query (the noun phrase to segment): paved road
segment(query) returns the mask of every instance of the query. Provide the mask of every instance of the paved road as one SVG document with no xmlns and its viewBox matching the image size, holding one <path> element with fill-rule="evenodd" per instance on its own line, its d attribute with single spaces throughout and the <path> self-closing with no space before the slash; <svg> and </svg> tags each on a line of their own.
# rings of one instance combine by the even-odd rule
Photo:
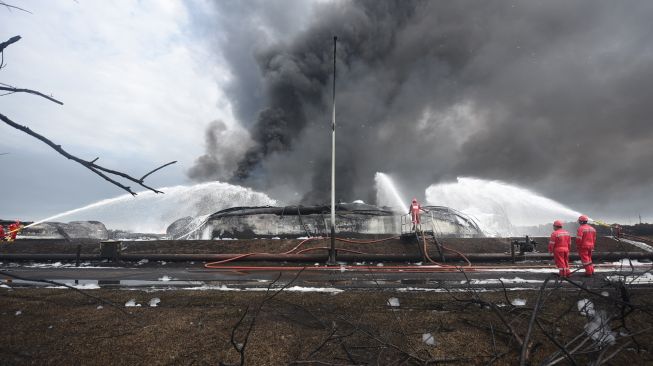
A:
<svg viewBox="0 0 653 366">
<path fill-rule="evenodd" d="M 200 264 L 176 263 L 170 264 L 151 263 L 139 266 L 87 265 L 79 268 L 60 265 L 37 265 L 38 267 L 4 263 L 0 267 L 1 271 L 29 280 L 50 280 L 79 286 L 83 288 L 104 287 L 195 289 L 266 289 L 273 281 L 276 287 L 292 281 L 292 286 L 321 289 L 325 291 L 348 289 L 400 289 L 404 291 L 436 291 L 444 289 L 466 289 L 526 288 L 539 288 L 544 280 L 556 272 L 554 268 L 542 268 L 540 264 L 534 264 L 534 268 L 511 268 L 507 266 L 497 269 L 482 269 L 448 272 L 410 272 L 414 270 L 429 270 L 423 266 L 404 267 L 401 273 L 398 269 L 390 270 L 391 266 L 353 269 L 349 267 L 327 271 L 310 266 L 297 276 L 298 271 L 269 270 L 265 271 L 219 270 L 206 269 Z M 603 288 L 610 282 L 622 280 L 636 287 L 653 287 L 653 265 L 644 263 L 638 263 L 634 266 L 599 266 L 594 278 L 585 278 L 580 271 L 571 277 L 574 282 L 588 287 Z M 11 279 L 11 286 L 40 286 L 49 284 Z M 0 279 L 7 280 L 8 276 L 0 274 Z M 565 281 L 564 286 L 575 287 Z"/>
</svg>

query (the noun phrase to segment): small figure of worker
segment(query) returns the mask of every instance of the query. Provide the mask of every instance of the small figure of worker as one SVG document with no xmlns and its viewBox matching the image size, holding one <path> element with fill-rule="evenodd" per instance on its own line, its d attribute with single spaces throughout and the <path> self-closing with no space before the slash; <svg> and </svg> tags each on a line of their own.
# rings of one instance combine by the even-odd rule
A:
<svg viewBox="0 0 653 366">
<path fill-rule="evenodd" d="M 588 217 L 582 214 L 578 219 L 579 226 L 577 232 L 576 240 L 575 241 L 577 250 L 582 264 L 585 270 L 585 276 L 592 276 L 594 272 L 594 268 L 592 260 L 592 252 L 594 249 L 596 238 L 596 230 L 588 224 Z"/>
<path fill-rule="evenodd" d="M 562 277 L 568 277 L 571 272 L 569 266 L 569 253 L 571 242 L 571 238 L 570 233 L 563 229 L 563 223 L 559 220 L 554 220 L 553 225 L 554 230 L 551 235 L 548 247 L 549 253 L 553 253 L 556 266 L 559 270 L 559 275 Z"/>
<path fill-rule="evenodd" d="M 0 225 L 0 241 L 5 241 L 5 237 L 4 226 L 2 225 Z"/>
<path fill-rule="evenodd" d="M 422 209 L 416 198 L 413 198 L 412 202 L 409 208 L 409 213 L 411 216 L 413 226 L 412 227 L 413 232 L 419 224 L 420 226 L 420 211 L 422 211 L 426 212 L 426 211 Z"/>
<path fill-rule="evenodd" d="M 622 234 L 621 233 L 621 226 L 618 224 L 613 224 L 611 228 L 612 230 L 613 237 L 617 239 L 621 238 Z"/>
<path fill-rule="evenodd" d="M 8 233 L 8 237 L 9 235 L 8 241 L 11 242 L 15 241 L 17 234 L 21 229 L 22 227 L 19 220 L 15 220 L 17 221 L 13 223 L 8 226 L 9 231 Z"/>
</svg>

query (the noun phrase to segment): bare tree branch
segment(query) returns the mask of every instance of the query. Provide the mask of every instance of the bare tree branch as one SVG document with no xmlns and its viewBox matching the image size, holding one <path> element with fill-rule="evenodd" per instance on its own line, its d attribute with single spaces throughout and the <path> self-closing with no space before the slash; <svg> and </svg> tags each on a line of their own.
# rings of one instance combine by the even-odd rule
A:
<svg viewBox="0 0 653 366">
<path fill-rule="evenodd" d="M 109 182 L 119 187 L 135 196 L 136 194 L 131 188 L 115 180 L 107 175 L 108 174 L 117 176 L 133 182 L 143 187 L 156 193 L 164 193 L 145 184 L 142 179 L 135 178 L 125 173 L 111 169 L 95 164 L 97 158 L 91 161 L 87 161 L 69 153 L 62 148 L 61 145 L 56 144 L 47 138 L 33 131 L 28 127 L 19 124 L 13 121 L 4 115 L 0 113 L 0 119 L 8 125 L 40 140 L 65 157 L 82 165 Z M 173 161 L 162 166 L 163 167 L 174 163 L 177 161 Z M 149 173 L 146 176 L 161 168 L 161 167 Z"/>
<path fill-rule="evenodd" d="M 7 94 L 20 93 L 27 93 L 37 95 L 49 100 L 60 105 L 63 105 L 64 103 L 50 96 L 44 94 L 40 92 L 34 90 L 22 88 L 17 88 L 9 86 L 0 86 L 0 90 L 10 92 Z M 2 84 L 5 85 L 7 84 Z"/>
<path fill-rule="evenodd" d="M 67 158 L 80 164 L 109 182 L 134 195 L 137 195 L 130 187 L 123 184 L 110 177 L 109 175 L 120 177 L 126 180 L 131 181 L 147 189 L 156 193 L 164 193 L 145 184 L 144 179 L 153 173 L 169 165 L 176 163 L 176 161 L 170 162 L 158 167 L 142 176 L 140 179 L 131 176 L 131 175 L 96 164 L 97 158 L 91 161 L 87 161 L 69 153 L 62 148 L 61 145 L 56 144 L 44 136 L 33 131 L 29 128 L 19 124 L 0 114 L 0 119 L 7 124 L 36 138 L 47 144 L 60 154 Z M 27 93 L 39 96 L 58 104 L 63 105 L 63 102 L 37 91 L 24 88 L 17 88 L 7 84 L 0 83 L 0 91 L 7 91 L 8 93 L 2 95 L 17 93 Z M 21 36 L 15 36 L 0 44 L 0 54 L 7 47 L 21 39 Z M 0 5 L 6 5 L 1 1 Z"/>
<path fill-rule="evenodd" d="M 245 350 L 259 315 L 267 302 L 273 299 L 298 279 L 303 272 L 305 268 L 301 268 L 292 279 L 270 295 L 272 288 L 282 277 L 282 272 L 280 272 L 277 278 L 269 284 L 266 292 L 266 296 L 258 305 L 254 312 L 248 328 L 245 334 L 242 344 L 238 344 L 235 339 L 236 332 L 243 322 L 245 318 L 249 313 L 250 305 L 247 306 L 244 313 L 232 329 L 230 342 L 239 354 L 240 357 L 239 364 L 241 366 L 245 365 Z M 225 363 L 220 361 L 219 365 L 228 365 Z"/>
<path fill-rule="evenodd" d="M 542 295 L 545 290 L 548 283 L 554 275 L 549 275 L 545 280 L 542 285 L 538 293 L 537 299 L 528 326 L 524 339 L 521 350 L 520 355 L 520 366 L 524 366 L 529 356 L 529 340 L 535 321 L 537 318 L 537 313 L 540 308 L 542 299 Z"/>
<path fill-rule="evenodd" d="M 177 162 L 178 161 L 173 161 L 168 163 L 167 163 L 158 167 L 147 173 L 140 178 L 140 181 L 143 182 L 146 177 L 161 169 L 165 167 L 173 164 Z M 97 161 L 97 158 L 96 159 Z"/>
<path fill-rule="evenodd" d="M 34 14 L 33 13 L 25 9 L 12 5 L 6 3 L 2 1 L 0 1 L 0 6 L 4 6 L 8 8 L 8 10 L 15 9 L 26 12 L 30 14 Z"/>
<path fill-rule="evenodd" d="M 21 39 L 21 37 L 19 36 L 15 36 L 4 42 L 0 43 L 0 69 L 1 69 L 5 66 L 4 61 L 4 50 L 5 48 Z"/>
<path fill-rule="evenodd" d="M 3 52 L 5 48 L 21 39 L 21 36 L 17 35 L 17 36 L 12 37 L 6 41 L 1 43 L 0 44 L 0 52 Z"/>
<path fill-rule="evenodd" d="M 547 338 L 561 350 L 565 354 L 569 361 L 571 363 L 575 366 L 577 365 L 576 361 L 575 360 L 569 353 L 569 351 L 552 336 L 547 332 L 545 330 L 539 319 L 536 318 L 535 321 L 538 327 Z"/>
</svg>

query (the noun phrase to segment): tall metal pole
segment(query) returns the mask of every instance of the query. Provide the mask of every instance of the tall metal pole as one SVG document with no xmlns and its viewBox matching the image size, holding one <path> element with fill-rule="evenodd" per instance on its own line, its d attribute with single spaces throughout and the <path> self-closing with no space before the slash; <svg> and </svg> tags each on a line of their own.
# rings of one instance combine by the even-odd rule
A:
<svg viewBox="0 0 653 366">
<path fill-rule="evenodd" d="M 333 103 L 332 118 L 332 140 L 331 185 L 331 246 L 329 252 L 328 265 L 336 265 L 335 234 L 335 128 L 336 124 L 335 113 L 336 110 L 335 97 L 336 69 L 336 50 L 337 36 L 334 36 L 333 41 L 333 88 L 332 99 Z"/>
</svg>

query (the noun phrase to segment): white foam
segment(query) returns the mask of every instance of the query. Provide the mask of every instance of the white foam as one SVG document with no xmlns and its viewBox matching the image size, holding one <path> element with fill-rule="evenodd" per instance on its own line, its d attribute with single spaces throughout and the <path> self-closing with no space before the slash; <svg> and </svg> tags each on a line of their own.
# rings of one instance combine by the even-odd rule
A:
<svg viewBox="0 0 653 366">
<path fill-rule="evenodd" d="M 472 285 L 487 284 L 508 284 L 531 283 L 542 283 L 544 280 L 530 280 L 524 279 L 517 277 L 511 278 L 513 279 L 508 278 L 492 279 L 482 279 L 484 280 L 478 279 L 462 280 L 461 283 L 462 284 L 468 283 Z"/>
<path fill-rule="evenodd" d="M 100 286 L 96 283 L 84 283 L 78 284 L 66 283 L 66 285 L 67 285 L 74 288 L 82 290 L 99 289 L 100 289 Z"/>
<path fill-rule="evenodd" d="M 24 265 L 21 267 L 30 268 L 55 268 L 78 269 L 110 269 L 123 268 L 121 267 L 94 266 L 92 266 L 90 262 L 82 262 L 78 268 L 75 263 L 66 263 L 56 262 L 54 263 L 32 263 Z M 22 265 L 18 264 L 16 265 L 20 267 Z"/>
<path fill-rule="evenodd" d="M 615 343 L 616 339 L 616 333 L 612 331 L 609 322 L 608 318 L 604 311 L 601 310 L 591 317 L 590 321 L 584 327 L 586 334 L 588 334 L 594 342 L 602 346 L 609 344 L 611 345 Z"/>
<path fill-rule="evenodd" d="M 577 302 L 577 307 L 580 313 L 585 316 L 592 317 L 596 314 L 593 302 L 588 299 L 582 299 Z"/>
<path fill-rule="evenodd" d="M 511 304 L 514 306 L 524 306 L 526 305 L 526 301 L 527 300 L 523 299 L 516 298 L 511 301 Z"/>
<path fill-rule="evenodd" d="M 422 336 L 422 341 L 428 345 L 433 346 L 437 345 L 436 344 L 436 342 L 432 334 L 430 333 L 423 333 Z"/>
<path fill-rule="evenodd" d="M 554 219 L 574 220 L 581 214 L 555 201 L 523 188 L 498 181 L 492 181 L 467 177 L 459 177 L 456 182 L 436 184 L 432 185 L 426 189 L 426 199 L 429 204 L 447 206 L 460 211 L 476 219 L 484 232 L 489 235 L 512 236 L 515 226 L 531 226 L 550 222 Z"/>
<path fill-rule="evenodd" d="M 125 303 L 125 307 L 139 307 L 142 305 L 136 303 L 135 299 L 131 299 Z"/>
<path fill-rule="evenodd" d="M 206 214 L 208 215 L 203 215 L 196 217 L 190 220 L 182 229 L 178 230 L 184 234 L 178 234 L 172 238 L 178 240 L 188 239 L 191 235 L 198 231 L 202 229 L 210 218 L 211 214 Z"/>
<path fill-rule="evenodd" d="M 393 208 L 396 212 L 406 213 L 410 202 L 405 201 L 403 197 L 399 192 L 393 180 L 386 174 L 378 171 L 375 175 L 376 195 L 376 201 L 378 206 L 387 206 Z"/>
<path fill-rule="evenodd" d="M 110 229 L 130 230 L 135 232 L 156 233 L 164 233 L 168 225 L 180 218 L 188 216 L 193 217 L 208 215 L 225 208 L 237 206 L 256 206 L 277 205 L 276 201 L 264 194 L 244 187 L 220 182 L 210 182 L 189 186 L 178 186 L 157 188 L 165 194 L 159 194 L 149 191 L 140 192 L 134 197 L 128 194 L 109 199 L 99 201 L 89 205 L 61 213 L 34 223 L 35 224 L 45 221 L 60 220 L 68 221 L 81 220 L 94 220 L 101 221 Z"/>
<path fill-rule="evenodd" d="M 619 276 L 621 275 L 606 276 L 606 280 L 613 282 L 624 282 L 627 284 L 649 284 L 653 283 L 653 273 L 647 272 L 642 274 L 636 275 L 631 275 Z"/>
<path fill-rule="evenodd" d="M 203 286 L 190 287 L 186 287 L 182 290 L 207 291 L 240 291 L 259 292 L 268 291 L 268 288 L 242 288 L 244 289 L 228 287 L 225 285 L 215 286 L 217 285 L 201 285 Z M 284 292 L 307 292 L 330 293 L 335 294 L 345 291 L 340 289 L 335 288 L 315 287 L 308 287 L 294 286 L 283 289 Z"/>
<path fill-rule="evenodd" d="M 636 259 L 631 259 L 625 258 L 627 259 L 620 259 L 619 261 L 613 262 L 612 263 L 613 265 L 618 266 L 625 266 L 630 267 L 631 265 L 634 266 L 642 266 L 646 267 L 648 266 L 653 267 L 653 263 L 649 262 L 641 262 Z"/>
<path fill-rule="evenodd" d="M 623 238 L 618 239 L 623 242 L 625 242 L 646 251 L 647 252 L 653 252 L 653 247 L 650 246 L 650 245 L 637 241 L 627 239 Z"/>
<path fill-rule="evenodd" d="M 284 290 L 284 291 L 295 292 L 313 292 L 328 293 L 332 293 L 334 294 L 343 292 L 344 290 L 339 289 L 335 288 L 315 287 L 310 287 L 292 286 L 294 287 L 289 287 Z"/>
<path fill-rule="evenodd" d="M 423 292 L 446 293 L 454 292 L 463 293 L 467 293 L 470 291 L 470 287 L 452 288 L 432 288 L 410 287 L 403 288 L 397 288 L 396 291 L 399 292 Z M 475 292 L 487 292 L 510 291 L 534 291 L 539 290 L 535 288 L 521 287 L 508 287 L 504 289 L 476 287 L 471 289 Z"/>
</svg>

